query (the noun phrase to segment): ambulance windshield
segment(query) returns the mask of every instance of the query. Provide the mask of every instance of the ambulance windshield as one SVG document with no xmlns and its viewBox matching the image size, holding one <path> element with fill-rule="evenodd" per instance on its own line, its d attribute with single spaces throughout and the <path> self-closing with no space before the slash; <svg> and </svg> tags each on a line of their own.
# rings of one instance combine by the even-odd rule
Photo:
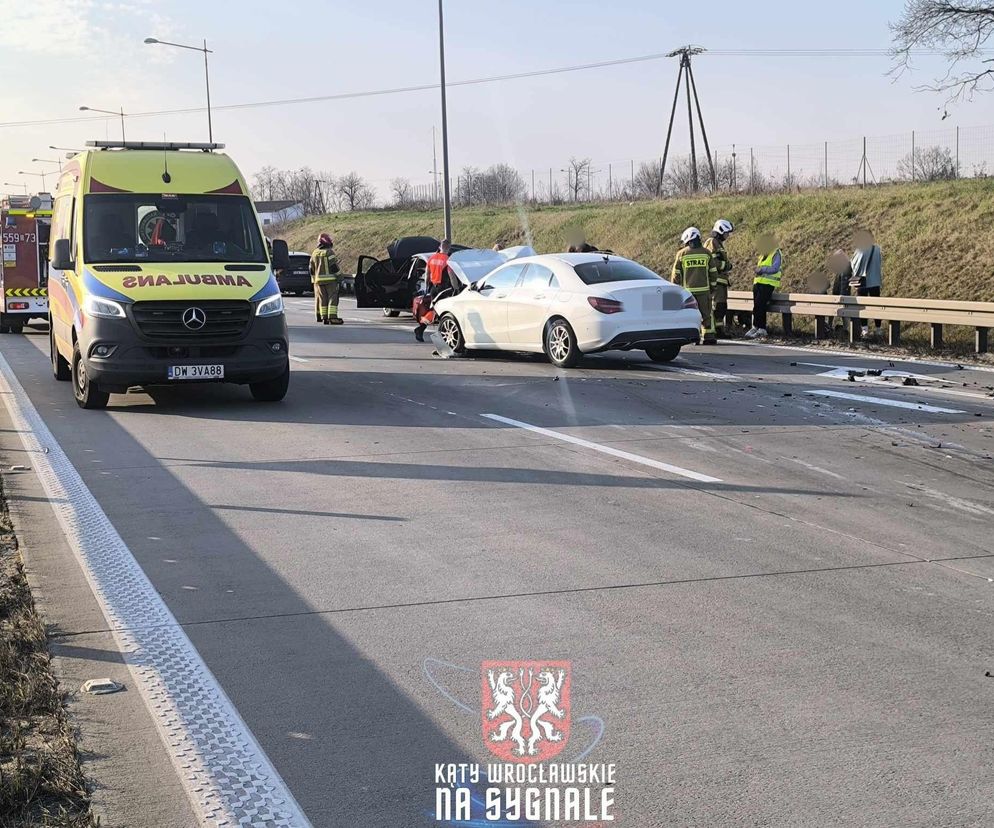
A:
<svg viewBox="0 0 994 828">
<path fill-rule="evenodd" d="M 191 262 L 268 262 L 255 214 L 247 197 L 230 195 L 114 194 L 92 194 L 84 196 L 84 259 L 87 263 Z"/>
</svg>

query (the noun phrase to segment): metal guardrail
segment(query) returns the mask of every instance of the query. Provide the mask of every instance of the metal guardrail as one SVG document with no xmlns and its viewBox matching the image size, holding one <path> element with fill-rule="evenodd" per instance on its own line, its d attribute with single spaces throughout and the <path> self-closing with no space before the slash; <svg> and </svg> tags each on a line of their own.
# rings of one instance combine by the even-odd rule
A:
<svg viewBox="0 0 994 828">
<path fill-rule="evenodd" d="M 850 342 L 860 341 L 860 329 L 866 320 L 882 320 L 886 322 L 888 344 L 897 346 L 900 342 L 901 322 L 924 323 L 930 326 L 932 348 L 942 347 L 944 325 L 973 327 L 975 331 L 975 352 L 987 353 L 989 345 L 989 330 L 994 327 L 994 303 L 946 300 L 843 296 L 795 293 L 786 294 L 774 293 L 768 312 L 782 314 L 784 333 L 789 336 L 793 333 L 792 315 L 814 316 L 816 320 L 816 339 L 827 338 L 831 335 L 832 319 L 841 318 L 847 322 Z M 729 291 L 728 309 L 738 312 L 751 312 L 753 307 L 752 293 L 745 291 Z"/>
</svg>

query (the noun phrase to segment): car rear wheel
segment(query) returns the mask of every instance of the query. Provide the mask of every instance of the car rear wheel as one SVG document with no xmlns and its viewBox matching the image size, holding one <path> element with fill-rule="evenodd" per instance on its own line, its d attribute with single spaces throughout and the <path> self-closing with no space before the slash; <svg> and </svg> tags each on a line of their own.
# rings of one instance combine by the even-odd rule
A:
<svg viewBox="0 0 994 828">
<path fill-rule="evenodd" d="M 288 362 L 283 373 L 273 379 L 249 384 L 250 391 L 254 399 L 261 402 L 277 402 L 284 399 L 288 391 L 290 376 L 290 367 Z"/>
<path fill-rule="evenodd" d="M 109 393 L 100 390 L 98 386 L 90 379 L 83 361 L 78 342 L 74 346 L 72 365 L 72 378 L 74 397 L 78 406 L 85 409 L 104 409 L 109 401 Z"/>
<path fill-rule="evenodd" d="M 576 365 L 582 355 L 579 349 L 574 331 L 566 320 L 561 318 L 552 319 L 547 325 L 544 340 L 545 352 L 551 362 L 558 367 L 570 368 Z"/>
<path fill-rule="evenodd" d="M 383 316 L 389 318 L 397 318 L 400 314 L 399 310 L 387 308 L 383 308 Z"/>
<path fill-rule="evenodd" d="M 447 347 L 451 349 L 453 353 L 460 354 L 465 353 L 465 341 L 457 320 L 451 313 L 446 313 L 440 319 L 438 325 L 438 331 L 439 335 Z"/>
<path fill-rule="evenodd" d="M 54 378 L 58 381 L 69 381 L 72 377 L 71 366 L 58 351 L 56 345 L 51 320 L 50 323 L 50 355 L 53 373 Z"/>
<path fill-rule="evenodd" d="M 646 353 L 653 362 L 662 363 L 672 362 L 679 354 L 681 349 L 681 345 L 666 345 L 664 346 L 657 346 L 646 349 Z"/>
</svg>

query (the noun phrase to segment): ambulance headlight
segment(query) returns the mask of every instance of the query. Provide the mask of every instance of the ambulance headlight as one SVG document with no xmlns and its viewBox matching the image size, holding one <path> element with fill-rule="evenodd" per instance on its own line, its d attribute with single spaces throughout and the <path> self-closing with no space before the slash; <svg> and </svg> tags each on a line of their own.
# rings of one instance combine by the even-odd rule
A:
<svg viewBox="0 0 994 828">
<path fill-rule="evenodd" d="M 83 302 L 83 310 L 85 314 L 92 317 L 105 318 L 125 318 L 126 316 L 123 306 L 119 303 L 112 300 L 91 295 L 88 295 Z"/>
<path fill-rule="evenodd" d="M 284 314 L 284 305 L 281 293 L 277 293 L 270 297 L 261 300 L 257 306 L 256 313 L 257 316 L 274 316 Z"/>
</svg>

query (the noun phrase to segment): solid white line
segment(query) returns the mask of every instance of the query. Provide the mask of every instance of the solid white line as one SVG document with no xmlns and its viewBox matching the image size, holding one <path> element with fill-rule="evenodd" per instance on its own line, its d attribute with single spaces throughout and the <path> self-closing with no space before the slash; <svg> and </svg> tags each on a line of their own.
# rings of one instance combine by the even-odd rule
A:
<svg viewBox="0 0 994 828">
<path fill-rule="evenodd" d="M 965 411 L 945 408 L 918 403 L 913 403 L 876 397 L 852 394 L 827 390 L 807 390 L 806 394 L 888 406 L 898 408 L 917 410 L 931 413 L 960 414 L 966 413 Z"/>
<path fill-rule="evenodd" d="M 310 361 L 307 359 L 298 357 L 291 355 L 288 358 L 293 361 L 300 363 L 307 363 Z"/>
<path fill-rule="evenodd" d="M 811 347 L 784 345 L 761 341 L 749 341 L 737 339 L 721 339 L 718 344 L 727 345 L 741 345 L 753 347 L 766 347 L 789 351 L 801 352 L 813 355 L 818 354 L 844 357 L 856 359 L 868 359 L 888 361 L 896 363 L 904 362 L 957 370 L 970 370 L 989 373 L 994 373 L 994 367 L 977 365 L 972 363 L 952 363 L 929 360 L 911 356 L 901 356 L 858 351 L 848 351 L 825 349 L 818 347 Z"/>
<path fill-rule="evenodd" d="M 222 826 L 264 824 L 289 828 L 310 828 L 310 824 L 273 765 L 72 464 L 36 410 L 6 360 L 0 354 L 0 389 L 12 420 L 70 546 L 98 602 L 202 826 Z"/>
<path fill-rule="evenodd" d="M 491 420 L 527 430 L 548 437 L 576 445 L 625 460 L 654 468 L 703 483 L 721 483 L 721 479 L 702 474 L 686 469 L 589 441 L 570 435 L 533 425 L 520 421 L 494 414 L 482 414 L 481 416 Z"/>
</svg>

